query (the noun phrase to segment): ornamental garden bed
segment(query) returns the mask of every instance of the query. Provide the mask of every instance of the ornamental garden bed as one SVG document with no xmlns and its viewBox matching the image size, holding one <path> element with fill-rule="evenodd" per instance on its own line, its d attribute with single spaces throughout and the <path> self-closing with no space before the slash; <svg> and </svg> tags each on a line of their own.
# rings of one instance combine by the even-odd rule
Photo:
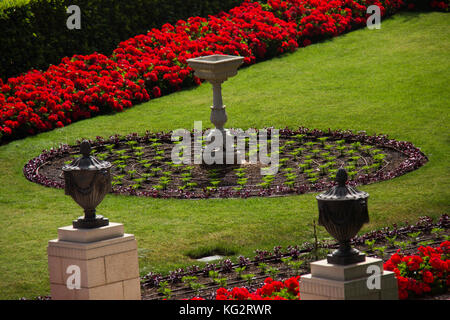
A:
<svg viewBox="0 0 450 320">
<path fill-rule="evenodd" d="M 148 133 L 143 136 L 132 134 L 125 137 L 115 136 L 105 140 L 99 137 L 92 143 L 92 155 L 98 158 L 112 163 L 113 192 L 131 195 L 157 197 L 195 198 L 272 196 L 303 193 L 324 190 L 332 185 L 338 168 L 346 168 L 352 185 L 360 185 L 393 178 L 420 167 L 427 162 L 427 158 L 420 150 L 409 143 L 389 139 L 385 136 L 369 136 L 364 133 L 354 134 L 348 131 L 323 131 L 300 128 L 296 130 L 284 129 L 279 132 L 279 167 L 277 173 L 272 175 L 265 175 L 260 171 L 265 169 L 259 162 L 236 165 L 215 165 L 175 164 L 171 159 L 172 148 L 176 145 L 171 140 L 170 134 L 161 133 L 155 134 Z M 80 156 L 78 146 L 64 146 L 43 152 L 40 156 L 30 161 L 24 168 L 24 175 L 31 181 L 51 187 L 64 188 L 64 181 L 62 167 Z"/>
<path fill-rule="evenodd" d="M 248 293 L 254 293 L 265 286 L 268 276 L 271 280 L 283 282 L 287 279 L 298 282 L 298 276 L 309 273 L 309 263 L 317 260 L 326 258 L 326 254 L 337 248 L 337 244 L 328 240 L 287 247 L 284 251 L 281 247 L 275 247 L 273 251 L 257 250 L 254 259 L 240 256 L 235 264 L 229 259 L 224 259 L 215 263 L 208 263 L 202 267 L 195 265 L 186 268 L 172 271 L 166 276 L 150 273 L 142 278 L 142 298 L 150 300 L 155 299 L 215 299 L 224 292 L 222 288 L 226 288 L 230 294 L 234 288 L 242 289 Z M 435 224 L 430 217 L 422 217 L 415 225 L 395 226 L 370 232 L 354 238 L 352 242 L 355 247 L 370 257 L 383 258 L 385 270 L 396 271 L 399 284 L 399 290 L 400 298 L 443 299 L 448 295 L 448 265 L 450 226 L 450 222 L 447 215 L 443 215 Z M 428 283 L 429 291 L 420 280 L 426 271 L 433 272 L 433 282 Z M 405 270 L 397 266 L 397 272 L 393 265 L 398 257 L 402 257 L 409 269 Z M 411 262 L 422 258 L 422 267 L 414 271 Z M 438 261 L 430 262 L 431 258 L 437 258 L 436 247 L 444 250 Z M 410 287 L 400 283 L 406 279 L 410 283 Z M 426 267 L 429 262 L 430 266 Z"/>
</svg>

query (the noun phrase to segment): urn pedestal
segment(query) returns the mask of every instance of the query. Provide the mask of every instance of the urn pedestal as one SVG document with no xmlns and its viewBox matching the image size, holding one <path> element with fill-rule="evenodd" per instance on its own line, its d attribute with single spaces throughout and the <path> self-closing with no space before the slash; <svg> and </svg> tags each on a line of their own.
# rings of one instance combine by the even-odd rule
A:
<svg viewBox="0 0 450 320">
<path fill-rule="evenodd" d="M 299 285 L 300 291 L 300 298 L 303 300 L 398 300 L 398 292 L 397 281 L 393 272 L 387 271 L 383 271 L 383 260 L 367 257 L 365 261 L 346 265 L 331 264 L 325 259 L 311 263 L 311 273 L 306 275 L 301 276 Z"/>
<path fill-rule="evenodd" d="M 58 238 L 48 242 L 48 262 L 51 296 L 52 300 L 141 300 L 137 244 L 134 235 L 125 233 L 123 224 L 110 222 L 108 226 L 86 229 L 78 229 L 71 226 L 63 227 L 58 229 Z"/>
</svg>

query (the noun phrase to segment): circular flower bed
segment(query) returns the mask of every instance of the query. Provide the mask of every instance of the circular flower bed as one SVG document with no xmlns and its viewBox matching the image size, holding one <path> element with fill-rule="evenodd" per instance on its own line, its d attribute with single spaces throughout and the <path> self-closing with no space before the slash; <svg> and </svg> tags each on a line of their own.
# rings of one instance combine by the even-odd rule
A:
<svg viewBox="0 0 450 320">
<path fill-rule="evenodd" d="M 351 185 L 361 185 L 394 178 L 418 168 L 427 162 L 426 156 L 410 143 L 393 140 L 383 135 L 370 136 L 363 132 L 355 134 L 349 131 L 323 131 L 300 128 L 296 130 L 284 129 L 279 131 L 279 165 L 277 173 L 272 175 L 264 175 L 264 165 L 259 163 L 253 164 L 248 162 L 241 165 L 217 165 L 213 166 L 176 164 L 171 161 L 171 154 L 175 143 L 171 141 L 170 133 L 147 133 L 142 136 L 134 133 L 124 137 L 116 135 L 106 139 L 98 137 L 92 142 L 92 156 L 113 163 L 113 192 L 117 193 L 140 196 L 170 198 L 216 198 L 289 195 L 320 191 L 332 187 L 336 170 L 342 166 L 348 171 Z M 62 145 L 58 148 L 46 151 L 28 162 L 24 168 L 24 174 L 28 180 L 50 187 L 63 188 L 64 182 L 61 167 L 79 157 L 79 146 Z"/>
</svg>

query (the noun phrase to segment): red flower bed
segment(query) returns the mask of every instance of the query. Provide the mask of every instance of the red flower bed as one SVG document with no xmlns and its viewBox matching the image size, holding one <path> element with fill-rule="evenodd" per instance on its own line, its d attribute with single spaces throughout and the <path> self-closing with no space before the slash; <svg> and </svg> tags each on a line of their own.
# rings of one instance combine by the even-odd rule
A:
<svg viewBox="0 0 450 320">
<path fill-rule="evenodd" d="M 230 290 L 223 288 L 219 288 L 216 293 L 216 300 L 300 300 L 299 283 L 300 276 L 296 276 L 288 279 L 282 282 L 280 281 L 274 281 L 271 277 L 266 278 L 262 287 L 257 289 L 255 292 L 249 292 L 247 288 L 236 287 Z M 195 297 L 190 300 L 204 300 L 203 298 Z"/>
<path fill-rule="evenodd" d="M 384 265 L 384 269 L 395 272 L 397 279 L 400 299 L 407 299 L 421 296 L 428 293 L 436 294 L 437 293 L 447 292 L 450 282 L 450 276 L 449 272 L 450 262 L 450 241 L 444 241 L 438 248 L 424 247 L 419 247 L 417 255 L 412 255 L 406 256 L 399 253 L 394 253 Z"/>
<path fill-rule="evenodd" d="M 247 1 L 228 12 L 206 18 L 194 17 L 174 25 L 166 24 L 160 29 L 154 29 L 145 35 L 139 35 L 120 44 L 110 57 L 96 53 L 84 56 L 79 55 L 63 58 L 59 65 L 52 66 L 46 71 L 33 70 L 20 76 L 8 79 L 5 84 L 0 78 L 0 142 L 62 127 L 78 120 L 113 111 L 121 111 L 134 105 L 189 86 L 200 84 L 200 80 L 193 76 L 193 70 L 185 64 L 187 59 L 210 54 L 227 54 L 244 56 L 246 65 L 307 45 L 326 37 L 336 36 L 365 24 L 366 18 L 366 7 L 372 4 L 380 5 L 383 16 L 405 6 L 407 1 L 397 0 L 335 0 L 331 1 L 319 0 L 269 0 L 267 4 Z M 431 1 L 433 8 L 448 10 L 447 1 Z"/>
</svg>

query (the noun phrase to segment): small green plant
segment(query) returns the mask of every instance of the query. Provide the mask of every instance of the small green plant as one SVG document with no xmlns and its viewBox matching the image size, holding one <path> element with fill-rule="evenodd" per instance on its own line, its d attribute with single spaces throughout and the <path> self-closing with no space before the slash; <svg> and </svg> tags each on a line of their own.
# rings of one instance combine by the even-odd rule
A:
<svg viewBox="0 0 450 320">
<path fill-rule="evenodd" d="M 417 232 L 408 233 L 407 235 L 411 238 L 413 243 L 417 243 L 421 234 L 421 231 L 417 231 Z"/>
<path fill-rule="evenodd" d="M 292 257 L 285 257 L 287 258 L 283 258 L 279 259 L 283 262 L 281 263 L 285 264 L 287 267 L 292 260 Z"/>
<path fill-rule="evenodd" d="M 264 188 L 269 188 L 271 184 L 272 184 L 275 177 L 272 175 L 267 175 L 262 177 L 263 182 L 258 185 Z"/>
<path fill-rule="evenodd" d="M 276 268 L 274 267 L 270 267 L 268 268 L 267 269 L 267 273 L 272 277 L 270 278 L 275 279 L 277 275 L 278 275 L 280 271 Z"/>
<path fill-rule="evenodd" d="M 166 176 L 163 176 L 159 178 L 159 185 L 162 186 L 163 189 L 166 189 L 168 185 L 171 181 L 171 179 Z"/>
<path fill-rule="evenodd" d="M 408 243 L 404 241 L 396 241 L 395 244 L 396 246 L 400 247 L 402 251 L 405 251 L 408 246 Z"/>
<path fill-rule="evenodd" d="M 386 246 L 382 246 L 378 247 L 375 247 L 374 249 L 377 253 L 380 258 L 383 258 L 384 257 L 385 249 L 386 251 Z"/>
<path fill-rule="evenodd" d="M 221 287 L 224 288 L 227 286 L 227 278 L 223 277 L 224 278 L 215 278 L 213 279 L 214 283 L 215 283 Z"/>
<path fill-rule="evenodd" d="M 395 242 L 397 241 L 395 241 L 397 237 L 395 234 L 393 237 L 390 237 L 386 236 L 386 240 L 388 241 L 390 247 L 394 247 L 395 246 Z"/>
<path fill-rule="evenodd" d="M 337 146 L 336 149 L 337 150 L 339 151 L 339 156 L 342 157 L 344 156 L 346 148 L 345 146 Z"/>
<path fill-rule="evenodd" d="M 436 227 L 431 230 L 431 235 L 432 233 L 435 237 L 435 238 L 439 239 L 442 235 L 444 233 L 444 229 L 442 228 Z"/>
<path fill-rule="evenodd" d="M 162 170 L 162 169 L 157 167 L 153 167 L 152 169 L 151 167 L 151 175 L 153 176 L 157 176 Z"/>
<path fill-rule="evenodd" d="M 248 178 L 242 178 L 237 180 L 237 184 L 238 184 L 242 187 L 246 185 L 248 180 Z"/>
<path fill-rule="evenodd" d="M 370 172 L 371 167 L 367 165 L 364 166 L 360 169 L 365 170 L 363 171 L 367 174 L 371 173 Z"/>
<path fill-rule="evenodd" d="M 359 142 L 355 142 L 350 145 L 354 148 L 352 149 L 359 150 L 361 147 L 361 143 Z"/>
<path fill-rule="evenodd" d="M 377 162 L 378 163 L 382 163 L 386 157 L 386 155 L 384 154 L 377 154 L 373 156 L 373 160 Z"/>
<path fill-rule="evenodd" d="M 208 274 L 208 275 L 211 279 L 218 278 L 219 276 L 219 272 L 214 270 L 210 270 Z"/>
<path fill-rule="evenodd" d="M 306 179 L 312 184 L 314 184 L 318 182 L 319 180 L 319 178 L 315 177 L 311 178 Z"/>
<path fill-rule="evenodd" d="M 105 145 L 106 150 L 110 153 L 112 153 L 113 148 L 114 150 L 115 145 L 113 144 L 107 144 L 109 145 Z"/>
<path fill-rule="evenodd" d="M 131 180 L 132 179 L 133 179 L 137 171 L 138 170 L 129 170 L 127 173 Z"/>
<path fill-rule="evenodd" d="M 165 159 L 164 158 L 163 156 L 157 156 L 153 157 L 153 160 L 156 162 L 161 162 Z"/>
<path fill-rule="evenodd" d="M 304 263 L 304 261 L 300 260 L 296 261 L 290 261 L 288 264 L 288 265 L 293 271 L 295 275 L 298 275 L 300 272 L 300 270 Z"/>
<path fill-rule="evenodd" d="M 318 158 L 318 156 L 321 151 L 320 149 L 314 149 L 310 151 L 312 152 L 310 153 L 312 153 L 314 158 Z"/>
<path fill-rule="evenodd" d="M 304 134 L 296 134 L 298 135 L 294 135 L 293 138 L 295 138 L 301 143 L 303 143 L 303 140 L 306 135 Z"/>
<path fill-rule="evenodd" d="M 221 181 L 219 180 L 211 180 L 209 181 L 213 188 L 217 188 Z"/>
<path fill-rule="evenodd" d="M 240 279 L 242 279 L 243 272 L 246 270 L 246 266 L 242 266 L 244 267 L 239 267 L 235 268 L 235 272 L 237 273 L 237 277 Z"/>
<path fill-rule="evenodd" d="M 368 252 L 373 252 L 375 243 L 377 241 L 374 239 L 372 240 L 366 240 L 365 242 L 365 246 L 366 244 L 368 248 L 367 249 Z"/>
<path fill-rule="evenodd" d="M 205 288 L 205 286 L 204 285 L 197 282 L 195 282 L 199 279 L 195 276 L 184 276 L 183 278 L 182 276 L 182 281 L 185 285 L 193 290 L 197 294 L 198 294 L 200 290 Z"/>
<path fill-rule="evenodd" d="M 259 263 L 257 267 L 258 267 L 258 268 L 262 274 L 266 274 L 267 272 L 268 265 L 265 263 Z"/>
<path fill-rule="evenodd" d="M 125 172 L 125 168 L 128 166 L 125 164 L 120 164 L 116 166 L 122 174 L 123 173 Z"/>
<path fill-rule="evenodd" d="M 159 147 L 163 144 L 161 143 L 155 142 L 153 143 L 149 146 L 157 150 L 158 148 Z"/>
<path fill-rule="evenodd" d="M 185 187 L 191 190 L 195 188 L 198 184 L 194 182 L 189 182 L 188 184 L 187 182 L 185 186 L 187 186 Z"/>
<path fill-rule="evenodd" d="M 328 139 L 328 137 L 321 137 L 317 139 L 321 144 L 323 148 L 325 144 L 325 143 Z"/>
<path fill-rule="evenodd" d="M 134 140 L 129 140 L 131 141 L 127 141 L 126 143 L 133 151 L 134 147 L 138 144 L 138 142 Z"/>
<path fill-rule="evenodd" d="M 298 167 L 300 171 L 301 172 L 305 172 L 303 171 L 309 167 L 309 165 L 305 163 L 304 163 L 300 164 L 299 163 Z"/>
<path fill-rule="evenodd" d="M 308 149 L 312 150 L 313 146 L 317 143 L 311 141 L 304 144 L 307 148 L 308 146 Z"/>
<path fill-rule="evenodd" d="M 245 280 L 250 287 L 252 283 L 255 279 L 255 275 L 253 274 L 243 274 L 245 275 L 241 275 L 242 280 Z"/>
<path fill-rule="evenodd" d="M 319 166 L 319 167 L 321 175 L 326 175 L 328 173 L 328 169 L 329 167 L 328 163 L 324 164 Z"/>
<path fill-rule="evenodd" d="M 162 294 L 164 299 L 169 300 L 172 294 L 172 290 L 169 288 L 168 287 L 168 281 L 163 281 L 159 283 L 158 293 Z"/>
<path fill-rule="evenodd" d="M 206 286 L 200 283 L 195 282 L 191 282 L 190 284 L 190 288 L 194 291 L 196 295 L 198 295 L 202 289 L 206 288 Z"/>
<path fill-rule="evenodd" d="M 135 152 L 134 154 L 137 158 L 138 162 L 139 161 L 141 160 L 143 155 L 144 155 L 144 152 Z"/>
<path fill-rule="evenodd" d="M 107 153 L 100 153 L 102 154 L 98 154 L 97 157 L 100 161 L 103 161 L 107 159 L 108 155 Z"/>
<path fill-rule="evenodd" d="M 345 151 L 345 154 L 349 156 L 350 157 L 352 157 L 357 151 L 353 149 L 352 149 Z"/>
<path fill-rule="evenodd" d="M 279 165 L 282 166 L 286 165 L 287 161 L 289 161 L 289 158 L 283 158 L 279 159 Z"/>
<path fill-rule="evenodd" d="M 125 154 L 127 151 L 128 150 L 123 149 L 121 150 L 115 150 L 114 152 L 118 155 L 120 156 Z"/>
<path fill-rule="evenodd" d="M 357 171 L 349 171 L 348 174 L 349 180 L 353 180 L 356 176 L 358 173 Z"/>
</svg>

